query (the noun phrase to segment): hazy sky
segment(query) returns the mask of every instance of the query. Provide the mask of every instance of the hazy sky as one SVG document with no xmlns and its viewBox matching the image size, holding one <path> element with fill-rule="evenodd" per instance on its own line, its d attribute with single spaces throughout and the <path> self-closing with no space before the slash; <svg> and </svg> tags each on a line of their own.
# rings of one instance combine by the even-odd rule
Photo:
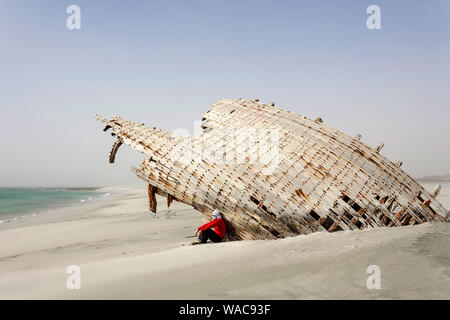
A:
<svg viewBox="0 0 450 320">
<path fill-rule="evenodd" d="M 380 1 L 376 0 L 308 1 L 231 1 L 114 1 L 74 0 L 34 1 L 0 0 L 0 133 L 1 139 L 0 186 L 75 186 L 133 184 L 139 181 L 129 169 L 143 157 L 128 147 L 121 147 L 114 165 L 109 164 L 107 157 L 113 141 L 110 135 L 103 133 L 101 124 L 94 119 L 95 112 L 107 116 L 118 115 L 168 130 L 179 128 L 193 129 L 194 123 L 219 98 L 258 97 L 264 102 L 275 101 L 277 105 L 313 118 L 320 116 L 326 123 L 351 135 L 362 133 L 364 143 L 374 146 L 380 141 L 386 143 L 382 153 L 392 160 L 403 159 L 403 169 L 413 176 L 450 173 L 450 1 Z M 381 30 L 370 30 L 366 27 L 367 7 L 375 3 L 381 7 Z M 66 29 L 67 7 L 76 3 L 81 9 L 81 30 Z"/>
</svg>

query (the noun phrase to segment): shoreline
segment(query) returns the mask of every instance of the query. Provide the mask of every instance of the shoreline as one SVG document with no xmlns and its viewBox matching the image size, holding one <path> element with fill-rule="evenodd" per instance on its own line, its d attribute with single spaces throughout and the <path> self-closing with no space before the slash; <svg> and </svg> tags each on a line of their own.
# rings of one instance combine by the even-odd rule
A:
<svg viewBox="0 0 450 320">
<path fill-rule="evenodd" d="M 34 210 L 35 212 L 30 213 L 18 212 L 10 212 L 0 213 L 0 226 L 12 223 L 18 221 L 23 221 L 38 216 L 49 214 L 54 214 L 63 213 L 71 209 L 75 209 L 81 206 L 88 205 L 94 201 L 99 201 L 112 195 L 116 195 L 120 193 L 121 187 L 89 187 L 85 188 L 73 187 L 65 187 L 61 188 L 57 187 L 2 187 L 0 189 L 25 190 L 36 190 L 34 189 L 49 191 L 94 191 L 99 193 L 96 195 L 90 195 L 85 200 L 84 197 L 74 198 L 64 203 L 56 203 L 58 202 L 51 203 L 47 206 Z M 2 217 L 3 214 L 7 217 Z"/>
</svg>

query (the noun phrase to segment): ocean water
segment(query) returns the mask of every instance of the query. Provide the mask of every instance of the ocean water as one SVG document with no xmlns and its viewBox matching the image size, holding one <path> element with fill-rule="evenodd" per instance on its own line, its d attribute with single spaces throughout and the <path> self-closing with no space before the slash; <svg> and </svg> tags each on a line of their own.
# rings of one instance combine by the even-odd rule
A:
<svg viewBox="0 0 450 320">
<path fill-rule="evenodd" d="M 96 199 L 96 198 L 107 195 L 105 192 L 101 192 L 94 188 L 0 188 L 0 223 L 4 223 L 14 219 L 29 217 L 61 207 L 65 207 L 72 206 Z"/>
</svg>

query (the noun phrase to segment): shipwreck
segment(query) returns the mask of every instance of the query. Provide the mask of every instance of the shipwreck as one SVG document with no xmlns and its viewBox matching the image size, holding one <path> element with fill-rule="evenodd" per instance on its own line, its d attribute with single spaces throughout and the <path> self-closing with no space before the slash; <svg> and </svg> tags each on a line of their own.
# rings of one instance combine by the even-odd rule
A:
<svg viewBox="0 0 450 320">
<path fill-rule="evenodd" d="M 432 221 L 449 222 L 448 210 L 436 200 L 440 186 L 429 192 L 401 169 L 402 161 L 392 162 L 381 154 L 383 142 L 373 148 L 363 143 L 359 134 L 353 137 L 325 124 L 321 118 L 313 119 L 276 107 L 274 103 L 264 104 L 259 99 L 220 99 L 203 115 L 200 135 L 187 136 L 150 127 L 118 117 L 113 117 L 109 120 L 96 115 L 116 139 L 109 156 L 109 162 L 113 163 L 120 145 L 125 144 L 146 155 L 139 168 L 131 168 L 137 176 L 148 184 L 150 210 L 156 213 L 157 205 L 156 193 L 167 198 L 167 207 L 174 201 L 182 201 L 208 217 L 213 209 L 218 209 L 223 215 L 227 224 L 227 236 L 229 240 L 246 239 L 266 239 L 279 238 L 321 231 L 355 230 L 376 227 L 393 227 L 419 224 Z"/>
</svg>

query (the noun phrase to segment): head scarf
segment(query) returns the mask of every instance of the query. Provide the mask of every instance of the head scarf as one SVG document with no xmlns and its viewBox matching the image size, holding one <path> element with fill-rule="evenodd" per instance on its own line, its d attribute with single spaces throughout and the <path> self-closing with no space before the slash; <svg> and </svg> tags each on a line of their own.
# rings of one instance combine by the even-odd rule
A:
<svg viewBox="0 0 450 320">
<path fill-rule="evenodd" d="M 213 221 L 215 219 L 220 219 L 221 217 L 221 215 L 219 211 L 218 210 L 214 210 L 212 213 L 212 217 Z"/>
</svg>

